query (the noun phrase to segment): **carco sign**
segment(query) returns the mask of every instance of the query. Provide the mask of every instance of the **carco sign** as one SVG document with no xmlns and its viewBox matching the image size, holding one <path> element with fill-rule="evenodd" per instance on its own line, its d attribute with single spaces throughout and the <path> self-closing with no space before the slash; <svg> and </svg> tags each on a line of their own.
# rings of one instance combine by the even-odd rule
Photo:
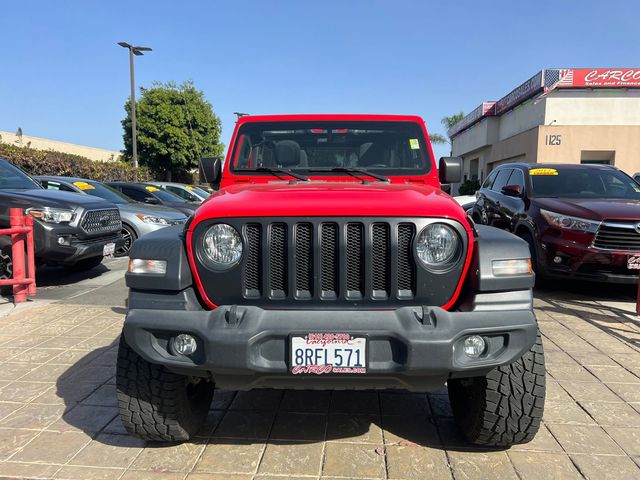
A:
<svg viewBox="0 0 640 480">
<path fill-rule="evenodd" d="M 640 68 L 630 68 L 612 69 L 600 68 L 598 69 L 573 69 L 573 87 L 640 87 Z"/>
</svg>

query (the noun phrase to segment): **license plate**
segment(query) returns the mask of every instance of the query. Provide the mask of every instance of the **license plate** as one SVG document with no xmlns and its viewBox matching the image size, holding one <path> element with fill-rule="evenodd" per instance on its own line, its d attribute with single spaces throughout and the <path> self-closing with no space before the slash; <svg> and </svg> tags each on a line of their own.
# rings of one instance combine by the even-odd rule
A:
<svg viewBox="0 0 640 480">
<path fill-rule="evenodd" d="M 627 259 L 627 268 L 630 270 L 640 270 L 640 254 L 635 254 L 633 255 L 629 255 Z"/>
<path fill-rule="evenodd" d="M 291 361 L 290 368 L 292 374 L 361 374 L 367 372 L 367 339 L 363 336 L 356 336 L 345 333 L 311 333 L 304 335 L 292 335 L 290 342 Z"/>
<path fill-rule="evenodd" d="M 108 257 L 113 255 L 115 251 L 115 243 L 111 242 L 113 243 L 108 243 L 104 245 L 103 250 L 103 256 Z"/>
</svg>

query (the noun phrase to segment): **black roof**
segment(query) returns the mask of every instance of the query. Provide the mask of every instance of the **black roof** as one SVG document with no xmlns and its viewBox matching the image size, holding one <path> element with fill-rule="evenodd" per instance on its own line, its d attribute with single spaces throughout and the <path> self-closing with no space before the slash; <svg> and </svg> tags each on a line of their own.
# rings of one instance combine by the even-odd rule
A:
<svg viewBox="0 0 640 480">
<path fill-rule="evenodd" d="M 493 170 L 508 167 L 506 168 L 520 167 L 525 169 L 548 168 L 563 168 L 574 169 L 578 170 L 587 168 L 592 169 L 608 169 L 615 168 L 614 166 L 605 164 L 576 164 L 554 163 L 535 163 L 516 162 L 512 163 L 501 164 Z"/>
</svg>

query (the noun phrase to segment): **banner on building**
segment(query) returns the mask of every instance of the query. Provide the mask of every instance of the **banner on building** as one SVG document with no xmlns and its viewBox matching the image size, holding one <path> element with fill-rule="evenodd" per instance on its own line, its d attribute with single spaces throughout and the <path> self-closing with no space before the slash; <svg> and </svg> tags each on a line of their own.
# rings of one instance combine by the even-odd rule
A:
<svg viewBox="0 0 640 480">
<path fill-rule="evenodd" d="M 546 69 L 544 72 L 544 82 L 545 88 L 608 88 L 640 87 L 640 68 L 622 68 L 618 69 L 606 68 L 592 68 L 590 69 Z"/>
<path fill-rule="evenodd" d="M 449 129 L 448 128 L 447 135 L 450 137 L 482 119 L 483 117 L 493 115 L 495 104 L 495 102 L 483 102 L 482 104 L 468 114 L 461 120 Z"/>
</svg>

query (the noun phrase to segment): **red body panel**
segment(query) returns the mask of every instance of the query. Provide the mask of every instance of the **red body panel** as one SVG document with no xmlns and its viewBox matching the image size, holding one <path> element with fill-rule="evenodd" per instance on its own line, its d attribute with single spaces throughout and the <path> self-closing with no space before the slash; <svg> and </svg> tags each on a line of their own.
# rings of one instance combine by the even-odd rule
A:
<svg viewBox="0 0 640 480">
<path fill-rule="evenodd" d="M 472 231 L 467 221 L 465 211 L 449 196 L 441 191 L 431 145 L 427 143 L 432 166 L 428 174 L 417 176 L 390 176 L 391 183 L 373 181 L 365 184 L 350 175 L 310 176 L 311 182 L 288 182 L 269 175 L 234 175 L 229 168 L 239 127 L 249 122 L 329 121 L 333 120 L 356 121 L 404 121 L 418 123 L 423 130 L 424 136 L 428 140 L 428 134 L 421 118 L 416 116 L 376 115 L 278 115 L 274 116 L 246 116 L 238 120 L 226 158 L 220 190 L 208 198 L 198 209 L 186 233 L 187 252 L 194 280 L 205 303 L 211 308 L 217 307 L 206 295 L 195 265 L 192 238 L 194 228 L 201 221 L 214 218 L 261 217 L 359 217 L 435 217 L 452 219 L 461 223 L 467 232 L 469 246 L 462 275 L 452 298 L 442 307 L 448 309 L 454 305 L 459 295 L 472 258 L 474 241 Z"/>
</svg>

